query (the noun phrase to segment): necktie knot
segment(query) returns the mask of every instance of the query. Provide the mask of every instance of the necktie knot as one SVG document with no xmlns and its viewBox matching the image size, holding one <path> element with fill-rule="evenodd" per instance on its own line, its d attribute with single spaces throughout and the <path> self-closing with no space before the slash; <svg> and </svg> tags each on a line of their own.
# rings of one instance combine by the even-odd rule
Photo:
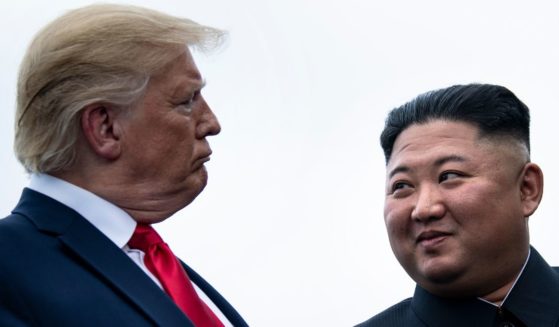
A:
<svg viewBox="0 0 559 327">
<path fill-rule="evenodd" d="M 151 246 L 156 245 L 163 242 L 162 238 L 159 235 L 150 225 L 142 224 L 137 224 L 136 228 L 128 244 L 132 248 L 141 250 L 144 252 L 148 252 L 148 250 Z"/>
<path fill-rule="evenodd" d="M 184 269 L 167 245 L 158 234 L 150 225 L 138 224 L 128 244 L 130 248 L 141 250 L 144 254 L 144 262 L 146 266 L 152 273 L 159 280 L 165 291 L 177 305 L 197 327 L 223 327 L 223 324 L 198 296 L 187 275 Z"/>
</svg>

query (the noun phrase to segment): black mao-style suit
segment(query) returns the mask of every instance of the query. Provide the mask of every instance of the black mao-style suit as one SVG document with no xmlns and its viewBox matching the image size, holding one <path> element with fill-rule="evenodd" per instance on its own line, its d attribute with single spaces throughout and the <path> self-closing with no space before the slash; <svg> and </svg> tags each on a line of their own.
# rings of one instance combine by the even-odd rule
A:
<svg viewBox="0 0 559 327">
<path fill-rule="evenodd" d="M 522 274 L 500 309 L 476 298 L 457 300 L 446 299 L 434 295 L 417 285 L 413 298 L 405 300 L 384 311 L 358 326 L 363 327 L 481 327 L 505 326 L 510 327 L 559 327 L 559 268 L 549 266 L 535 249 L 531 248 L 530 258 Z"/>
<path fill-rule="evenodd" d="M 0 220 L 0 326 L 194 326 L 173 302 L 126 254 L 84 218 L 72 209 L 42 194 L 25 188 L 18 204 L 10 216 Z M 190 277 L 218 307 L 234 326 L 247 326 L 246 322 L 228 302 L 210 285 L 188 266 L 184 265 Z"/>
</svg>

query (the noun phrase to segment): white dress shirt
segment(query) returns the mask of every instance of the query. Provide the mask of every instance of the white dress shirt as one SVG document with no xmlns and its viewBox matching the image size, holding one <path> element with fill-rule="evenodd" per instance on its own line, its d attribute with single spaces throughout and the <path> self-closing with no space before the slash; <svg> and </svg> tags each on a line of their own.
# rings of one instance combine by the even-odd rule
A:
<svg viewBox="0 0 559 327">
<path fill-rule="evenodd" d="M 136 227 L 136 221 L 122 209 L 94 194 L 86 190 L 75 185 L 55 177 L 45 174 L 32 174 L 29 188 L 54 199 L 71 208 L 77 212 L 87 220 L 117 246 L 123 250 L 161 289 L 162 287 L 159 281 L 149 270 L 144 263 L 144 251 L 129 248 L 127 244 L 131 237 Z M 218 308 L 196 284 L 192 283 L 201 300 L 205 302 L 208 306 L 226 327 L 234 327 Z"/>
</svg>

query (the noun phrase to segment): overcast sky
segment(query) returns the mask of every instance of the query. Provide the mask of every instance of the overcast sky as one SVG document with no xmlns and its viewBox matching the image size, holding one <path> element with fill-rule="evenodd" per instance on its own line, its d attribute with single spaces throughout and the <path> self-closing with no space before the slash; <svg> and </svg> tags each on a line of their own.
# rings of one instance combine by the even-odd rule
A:
<svg viewBox="0 0 559 327">
<path fill-rule="evenodd" d="M 546 183 L 543 203 L 530 221 L 532 243 L 552 265 L 559 265 L 557 231 L 559 183 L 556 128 L 559 66 L 559 10 L 553 1 L 485 1 L 257 0 L 166 0 L 148 1 L 132 0 L 123 3 L 142 5 L 230 31 L 228 43 L 216 54 L 195 56 L 208 85 L 203 93 L 222 124 L 222 133 L 210 139 L 214 154 L 207 166 L 210 176 L 208 186 L 195 202 L 157 227 L 174 251 L 205 277 L 242 313 L 251 326 L 351 326 L 412 295 L 414 285 L 394 258 L 387 240 L 383 219 L 384 161 L 378 140 L 387 111 L 426 91 L 459 83 L 482 82 L 506 85 L 532 109 L 532 160 L 543 168 Z M 17 70 L 27 44 L 42 26 L 67 10 L 93 2 L 87 1 L 0 0 L 0 73 L 0 156 L 2 164 L 0 190 L 0 217 L 9 214 L 29 180 L 13 154 L 13 122 Z"/>
</svg>

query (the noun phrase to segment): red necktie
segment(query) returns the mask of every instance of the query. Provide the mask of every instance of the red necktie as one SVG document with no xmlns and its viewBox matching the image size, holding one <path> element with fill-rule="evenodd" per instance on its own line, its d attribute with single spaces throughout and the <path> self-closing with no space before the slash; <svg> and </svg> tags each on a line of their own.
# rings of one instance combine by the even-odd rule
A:
<svg viewBox="0 0 559 327">
<path fill-rule="evenodd" d="M 223 324 L 198 296 L 191 283 L 185 271 L 178 260 L 167 245 L 150 225 L 138 224 L 131 239 L 127 244 L 132 248 L 140 249 L 145 253 L 144 262 L 146 266 L 158 279 L 166 292 L 194 324 L 197 327 L 223 327 Z"/>
</svg>

